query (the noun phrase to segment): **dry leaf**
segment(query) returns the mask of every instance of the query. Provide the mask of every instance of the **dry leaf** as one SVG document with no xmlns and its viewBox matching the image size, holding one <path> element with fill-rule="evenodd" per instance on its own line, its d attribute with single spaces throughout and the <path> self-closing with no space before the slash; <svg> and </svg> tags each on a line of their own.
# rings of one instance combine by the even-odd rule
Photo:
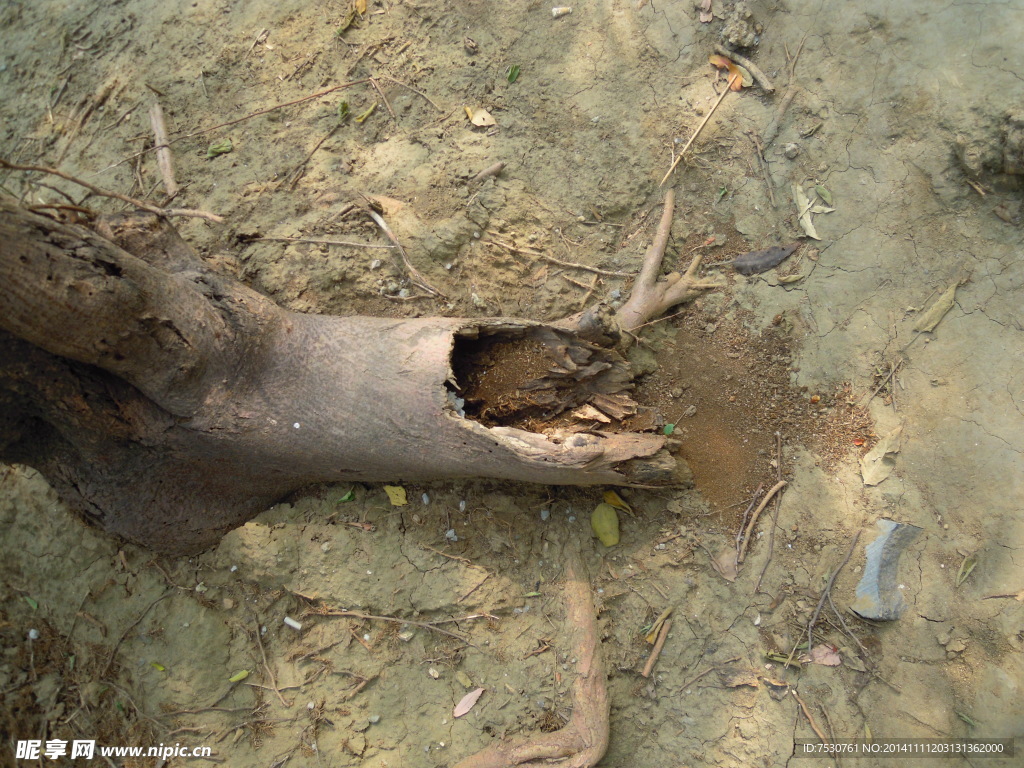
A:
<svg viewBox="0 0 1024 768">
<path fill-rule="evenodd" d="M 354 8 L 359 15 L 364 15 L 367 10 L 367 0 L 354 0 Z"/>
<path fill-rule="evenodd" d="M 702 23 L 710 23 L 713 19 L 713 13 L 711 12 L 712 0 L 702 0 L 700 7 L 699 20 Z"/>
<path fill-rule="evenodd" d="M 633 511 L 629 504 L 624 501 L 614 490 L 608 490 L 603 493 L 603 498 L 604 502 L 623 510 L 632 515 Z"/>
<path fill-rule="evenodd" d="M 797 208 L 799 216 L 799 222 L 805 234 L 809 237 L 816 240 L 821 240 L 814 227 L 810 210 L 811 205 L 809 199 L 800 185 L 795 182 L 792 186 L 793 198 Z"/>
<path fill-rule="evenodd" d="M 956 290 L 959 285 L 959 280 L 950 285 L 946 290 L 918 319 L 913 326 L 913 330 L 919 332 L 932 332 L 954 304 Z"/>
<path fill-rule="evenodd" d="M 710 55 L 709 62 L 720 69 L 728 69 L 730 89 L 734 91 L 740 91 L 745 84 L 752 82 L 748 72 L 744 78 L 745 71 L 729 59 L 720 55 Z"/>
<path fill-rule="evenodd" d="M 475 126 L 482 127 L 496 126 L 496 122 L 489 112 L 483 108 L 473 109 L 466 107 L 465 109 L 469 119 Z"/>
<path fill-rule="evenodd" d="M 778 278 L 778 284 L 790 284 L 795 283 L 805 278 L 807 276 L 803 274 L 795 274 L 791 275 L 785 276 Z"/>
<path fill-rule="evenodd" d="M 711 561 L 712 566 L 721 577 L 730 583 L 736 580 L 738 572 L 738 554 L 734 546 L 728 546 Z"/>
<path fill-rule="evenodd" d="M 472 709 L 486 689 L 481 687 L 474 690 L 464 696 L 456 706 L 453 712 L 453 717 L 458 718 L 467 713 Z"/>
<path fill-rule="evenodd" d="M 842 664 L 842 660 L 837 649 L 832 646 L 825 644 L 819 644 L 813 648 L 809 654 L 804 654 L 801 658 L 802 663 L 812 663 L 827 666 L 838 666 Z"/>
<path fill-rule="evenodd" d="M 900 440 L 903 426 L 901 425 L 883 437 L 861 460 L 863 484 L 871 486 L 878 485 L 890 475 L 895 465 L 895 460 L 891 457 L 900 451 Z"/>
<path fill-rule="evenodd" d="M 389 499 L 392 506 L 404 506 L 408 504 L 406 492 L 404 488 L 399 486 L 395 486 L 385 485 L 383 488 Z"/>
</svg>

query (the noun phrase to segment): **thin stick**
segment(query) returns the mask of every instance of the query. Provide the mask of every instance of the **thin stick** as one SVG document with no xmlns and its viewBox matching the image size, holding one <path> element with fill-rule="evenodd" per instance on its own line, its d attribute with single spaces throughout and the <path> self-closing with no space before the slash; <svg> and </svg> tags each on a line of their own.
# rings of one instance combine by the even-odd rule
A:
<svg viewBox="0 0 1024 768">
<path fill-rule="evenodd" d="M 902 357 L 894 366 L 890 361 L 890 372 L 876 388 L 871 393 L 871 394 L 860 403 L 861 407 L 866 406 L 894 376 L 905 361 Z"/>
<path fill-rule="evenodd" d="M 764 156 L 764 147 L 759 137 L 752 130 L 747 133 L 755 147 L 755 153 L 762 176 L 765 182 L 771 206 L 776 208 L 776 202 L 774 192 L 774 186 L 772 182 L 767 161 Z"/>
<path fill-rule="evenodd" d="M 710 673 L 723 668 L 727 665 L 734 662 L 739 661 L 741 657 L 734 657 L 724 661 L 720 664 L 713 666 L 689 680 L 678 689 L 684 691 L 692 685 Z"/>
<path fill-rule="evenodd" d="M 14 164 L 0 158 L 0 167 L 12 170 L 38 172 L 54 175 L 81 186 L 87 189 L 95 195 L 117 199 L 143 210 L 166 217 L 183 216 L 202 218 L 219 223 L 224 221 L 223 217 L 203 211 L 191 209 L 168 209 L 159 207 L 134 198 L 100 188 L 64 172 L 56 169 L 40 166 L 26 166 Z"/>
<path fill-rule="evenodd" d="M 790 689 L 792 694 L 798 703 L 803 713 L 807 719 L 812 729 L 821 741 L 826 744 L 831 744 L 830 740 L 824 735 L 817 725 L 808 708 L 802 699 L 797 693 L 795 689 Z"/>
<path fill-rule="evenodd" d="M 150 603 L 142 612 L 137 619 L 126 628 L 113 648 L 104 667 L 99 676 L 104 677 L 110 669 L 116 656 L 118 650 L 130 631 L 136 627 L 156 604 L 175 593 L 172 591 L 168 591 Z"/>
<path fill-rule="evenodd" d="M 337 131 L 341 124 L 339 121 L 327 134 L 320 139 L 308 154 L 289 174 L 292 178 L 289 189 L 294 189 L 302 175 L 302 172 L 312 157 L 323 144 Z"/>
<path fill-rule="evenodd" d="M 286 701 L 277 685 L 276 679 L 270 667 L 261 637 L 261 627 L 258 618 L 255 621 L 255 638 L 262 657 L 263 664 L 271 684 L 271 688 L 276 694 L 284 707 L 289 708 L 293 703 Z"/>
<path fill-rule="evenodd" d="M 749 544 L 752 531 L 761 513 L 773 496 L 779 491 L 787 485 L 787 482 L 779 480 L 768 492 L 758 506 L 751 518 L 747 526 L 744 537 L 737 560 L 738 563 L 742 563 L 744 559 L 747 548 Z"/>
<path fill-rule="evenodd" d="M 705 126 L 731 89 L 732 84 L 739 75 L 734 73 L 728 80 L 728 87 L 724 90 L 715 103 L 681 151 L 661 181 L 659 186 L 663 186 L 669 177 L 673 172 L 689 148 Z"/>
<path fill-rule="evenodd" d="M 715 52 L 727 57 L 734 61 L 741 66 L 748 70 L 761 85 L 762 89 L 770 93 L 775 91 L 775 87 L 761 69 L 749 59 L 736 52 L 732 51 L 720 44 L 716 44 L 714 47 Z"/>
<path fill-rule="evenodd" d="M 254 238 L 250 242 L 265 241 L 295 243 L 301 243 L 322 244 L 343 246 L 376 249 L 394 249 L 395 245 L 370 244 L 324 238 L 281 237 L 262 236 Z"/>
<path fill-rule="evenodd" d="M 391 241 L 397 249 L 401 257 L 401 263 L 413 284 L 432 295 L 442 297 L 442 293 L 432 286 L 415 268 L 411 263 L 405 250 L 383 218 L 370 207 L 366 207 L 366 211 L 382 231 Z"/>
<path fill-rule="evenodd" d="M 175 198 L 178 194 L 179 188 L 175 179 L 172 154 L 168 146 L 168 138 L 166 125 L 162 108 L 159 101 L 154 101 L 150 108 L 149 114 L 154 134 L 154 141 L 158 165 L 163 181 L 168 200 Z"/>
<path fill-rule="evenodd" d="M 367 620 L 375 620 L 392 622 L 402 624 L 406 624 L 434 631 L 451 637 L 465 643 L 469 644 L 466 638 L 455 633 L 440 628 L 430 623 L 422 622 L 394 617 L 373 615 L 353 611 L 341 610 L 332 610 L 325 613 L 316 613 L 320 615 L 346 617 Z"/>
<path fill-rule="evenodd" d="M 421 91 L 407 84 L 388 76 L 381 76 L 381 79 L 387 80 L 403 87 L 419 95 L 434 107 L 434 108 L 443 113 L 445 110 L 440 107 Z"/>
<path fill-rule="evenodd" d="M 649 657 L 641 674 L 644 678 L 649 678 L 652 673 L 655 664 L 662 651 L 663 647 L 672 624 L 672 619 L 666 619 L 663 623 L 654 647 Z"/>
<path fill-rule="evenodd" d="M 758 502 L 758 498 L 763 489 L 763 484 L 759 484 L 756 489 L 743 516 L 742 521 L 735 538 L 735 544 L 738 555 L 740 547 L 743 540 L 743 531 L 749 519 L 750 514 Z"/>
<path fill-rule="evenodd" d="M 857 544 L 861 532 L 857 531 L 843 560 L 831 575 L 819 600 L 808 626 L 808 644 L 807 648 L 809 654 L 813 649 L 813 628 L 820 614 L 824 604 L 840 571 L 849 561 Z"/>
<path fill-rule="evenodd" d="M 386 96 L 375 79 L 371 77 L 367 79 L 381 97 L 384 102 L 386 107 L 393 119 L 398 120 L 397 116 L 390 104 Z"/>
<path fill-rule="evenodd" d="M 765 147 L 770 146 L 778 135 L 782 118 L 796 95 L 800 89 L 795 84 L 790 83 L 785 94 L 781 100 L 777 108 L 764 132 L 763 143 Z"/>
<path fill-rule="evenodd" d="M 769 545 L 768 554 L 761 572 L 755 584 L 754 591 L 755 594 L 759 591 L 762 581 L 773 556 L 775 536 L 781 505 L 781 497 L 777 497 L 769 535 Z M 780 482 L 782 478 L 782 445 L 781 432 L 777 430 L 775 434 L 777 445 L 777 478 Z"/>
<path fill-rule="evenodd" d="M 168 146 L 183 140 L 208 133 L 222 128 L 231 126 L 285 107 L 291 106 L 324 96 L 342 89 L 369 82 L 368 77 L 337 85 L 291 101 L 275 105 L 217 125 L 179 136 L 167 142 Z M 93 175 L 97 175 L 150 152 L 155 151 L 155 146 L 133 154 Z"/>
</svg>

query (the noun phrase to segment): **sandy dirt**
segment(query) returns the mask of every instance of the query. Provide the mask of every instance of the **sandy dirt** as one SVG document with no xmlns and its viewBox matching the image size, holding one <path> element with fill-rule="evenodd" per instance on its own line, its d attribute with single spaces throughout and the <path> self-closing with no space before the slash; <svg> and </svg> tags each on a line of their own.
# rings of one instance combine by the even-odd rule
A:
<svg viewBox="0 0 1024 768">
<path fill-rule="evenodd" d="M 717 42 L 735 42 L 776 84 L 774 95 L 756 85 L 727 95 L 672 178 L 678 199 L 668 267 L 685 266 L 695 252 L 726 285 L 643 330 L 629 355 L 646 374 L 639 388 L 676 427 L 697 488 L 678 492 L 624 491 L 621 544 L 607 549 L 591 536 L 589 518 L 604 489 L 543 488 L 492 482 L 406 486 L 409 505 L 393 507 L 381 486 L 318 487 L 274 507 L 201 556 L 170 561 L 82 526 L 31 469 L 1 469 L 0 764 L 14 764 L 12 739 L 95 738 L 107 745 L 206 744 L 224 766 L 448 766 L 505 735 L 559 728 L 569 717 L 575 660 L 562 623 L 562 549 L 580 541 L 597 600 L 613 710 L 607 766 L 782 766 L 794 759 L 794 740 L 816 738 L 797 698 L 828 738 L 1018 738 L 1016 759 L 938 758 L 929 765 L 1018 765 L 1024 742 L 1024 355 L 1021 175 L 1024 171 L 1024 3 L 712 2 L 713 20 L 701 24 L 694 2 L 583 1 L 560 19 L 539 2 L 377 2 L 345 29 L 347 2 L 7 2 L 0 7 L 0 157 L 60 167 L 106 188 L 163 201 L 147 111 L 157 98 L 167 114 L 182 205 L 218 212 L 227 222 L 181 221 L 180 230 L 207 259 L 295 311 L 340 314 L 563 317 L 597 301 L 621 302 L 631 281 L 544 259 L 633 274 L 658 221 L 661 177 L 726 85 L 707 58 Z M 908 609 L 897 622 L 866 623 L 847 611 L 865 564 L 863 546 L 882 517 L 922 527 L 898 571 Z M 268 239 L 299 237 L 387 244 L 367 218 L 345 214 L 361 194 L 385 197 L 385 214 L 416 266 L 447 298 L 430 300 L 408 284 L 385 250 Z M 780 506 L 768 505 L 734 582 L 722 578 L 710 562 L 731 549 L 754 489 L 787 479 Z M 782 664 L 803 638 L 825 586 L 859 531 L 862 539 L 830 592 L 846 628 L 826 604 L 814 638 L 839 648 L 840 666 Z M 82 202 L 82 190 L 49 177 L 3 172 L 0 187 L 33 203 Z M 727 266 L 734 255 L 799 239 L 806 244 L 776 270 L 744 278 Z M 860 456 L 902 424 L 892 475 L 874 487 L 861 482 Z M 650 650 L 644 628 L 670 606 L 675 620 L 652 678 L 639 675 Z M 790 87 L 798 89 L 760 166 L 755 149 Z M 928 308 L 957 282 L 953 305 L 930 332 L 913 330 Z M 811 216 L 820 240 L 805 238 L 792 185 L 820 206 Z M 471 713 L 454 720 L 453 705 L 476 686 L 487 689 Z M 348 83 L 352 86 L 241 121 L 245 116 Z M 488 110 L 496 125 L 474 127 L 465 108 Z M 498 178 L 468 181 L 498 160 L 507 164 Z M 210 144 L 227 140 L 233 151 L 207 158 Z M 857 765 L 902 765 L 898 758 L 870 758 Z M 154 766 L 155 759 L 116 760 L 111 765 Z M 203 765 L 207 760 L 171 758 L 166 765 Z"/>
</svg>

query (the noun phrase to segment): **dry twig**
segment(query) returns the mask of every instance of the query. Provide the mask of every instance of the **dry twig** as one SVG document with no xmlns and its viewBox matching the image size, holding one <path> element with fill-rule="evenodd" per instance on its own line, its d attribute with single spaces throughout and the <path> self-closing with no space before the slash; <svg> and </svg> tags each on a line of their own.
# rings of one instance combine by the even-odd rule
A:
<svg viewBox="0 0 1024 768">
<path fill-rule="evenodd" d="M 787 481 L 779 480 L 767 493 L 758 506 L 748 523 L 737 560 L 738 563 L 742 563 L 744 559 L 746 551 L 750 541 L 752 530 L 763 510 L 774 495 L 787 485 Z"/>
<path fill-rule="evenodd" d="M 156 152 L 158 166 L 162 176 L 168 201 L 178 196 L 179 188 L 174 175 L 172 154 L 168 146 L 168 138 L 166 125 L 162 108 L 159 101 L 154 101 L 150 108 L 149 114 L 154 134 L 154 148 Z"/>
<path fill-rule="evenodd" d="M 727 94 L 731 91 L 732 85 L 738 74 L 734 74 L 729 77 L 727 86 L 682 149 L 661 181 L 659 186 L 663 186 L 669 177 L 673 172 L 693 142 L 701 132 Z"/>
<path fill-rule="evenodd" d="M 666 619 L 663 623 L 654 647 L 649 657 L 641 674 L 644 678 L 649 678 L 652 673 L 655 664 L 663 648 L 672 624 L 672 619 Z"/>
<path fill-rule="evenodd" d="M 17 165 L 0 158 L 0 167 L 6 168 L 10 170 L 39 172 L 57 176 L 87 189 L 95 195 L 117 199 L 143 210 L 165 217 L 190 217 L 203 218 L 217 223 L 224 222 L 223 217 L 204 211 L 192 209 L 176 209 L 162 208 L 131 197 L 97 187 L 85 181 L 59 170 L 42 166 Z"/>
<path fill-rule="evenodd" d="M 813 649 L 813 628 L 820 614 L 826 600 L 829 596 L 834 583 L 839 573 L 842 569 L 849 561 L 854 551 L 860 536 L 860 530 L 855 535 L 843 560 L 831 575 L 822 593 L 808 626 L 808 644 L 807 648 L 809 654 Z"/>
</svg>

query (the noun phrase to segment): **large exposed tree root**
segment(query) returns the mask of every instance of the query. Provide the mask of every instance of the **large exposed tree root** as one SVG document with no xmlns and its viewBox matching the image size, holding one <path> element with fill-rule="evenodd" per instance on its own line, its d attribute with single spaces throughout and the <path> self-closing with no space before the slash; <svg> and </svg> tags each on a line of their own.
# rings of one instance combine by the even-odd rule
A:
<svg viewBox="0 0 1024 768">
<path fill-rule="evenodd" d="M 712 285 L 696 279 L 697 260 L 686 273 L 658 280 L 671 223 L 673 198 L 669 192 L 662 221 L 627 303 L 616 314 L 601 306 L 554 325 L 515 319 L 329 317 L 288 312 L 239 282 L 212 272 L 166 221 L 150 213 L 105 217 L 91 230 L 27 211 L 0 195 L 0 458 L 37 467 L 80 513 L 111 532 L 175 555 L 199 550 L 287 494 L 311 483 L 487 477 L 551 484 L 657 486 L 688 484 L 689 468 L 670 451 L 675 444 L 664 435 L 630 430 L 629 417 L 636 412 L 630 367 L 614 348 L 621 330 L 629 330 Z M 599 428 L 568 416 L 576 408 L 596 408 L 612 425 Z M 505 374 L 487 378 L 487 359 L 504 356 L 513 363 Z M 493 344 L 473 363 L 479 342 Z"/>
<path fill-rule="evenodd" d="M 571 543 L 567 548 L 564 592 L 566 607 L 566 625 L 570 633 L 571 654 L 576 658 L 577 676 L 572 688 L 573 712 L 570 722 L 558 731 L 500 741 L 457 763 L 456 768 L 540 768 L 588 768 L 595 765 L 605 754 L 609 741 L 610 702 L 608 697 L 605 671 L 602 663 L 596 613 L 588 577 L 576 546 Z"/>
</svg>

